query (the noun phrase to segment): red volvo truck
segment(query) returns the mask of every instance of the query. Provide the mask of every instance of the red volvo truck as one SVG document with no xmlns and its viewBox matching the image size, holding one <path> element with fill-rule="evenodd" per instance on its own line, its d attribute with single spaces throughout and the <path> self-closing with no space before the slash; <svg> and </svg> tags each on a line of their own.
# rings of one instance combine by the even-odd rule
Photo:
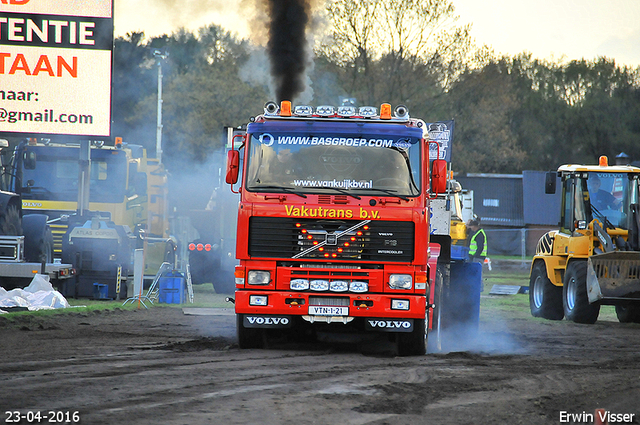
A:
<svg viewBox="0 0 640 425">
<path fill-rule="evenodd" d="M 226 182 L 233 186 L 241 176 L 236 255 L 239 262 L 235 270 L 235 306 L 239 347 L 259 349 L 274 330 L 283 331 L 296 338 L 319 332 L 349 333 L 383 332 L 396 344 L 399 355 L 417 355 L 426 353 L 427 337 L 439 339 L 447 296 L 444 268 L 438 267 L 439 245 L 429 241 L 429 201 L 446 188 L 446 162 L 440 159 L 430 160 L 426 126 L 422 120 L 410 118 L 406 107 L 382 104 L 379 110 L 373 107 L 295 106 L 285 100 L 279 105 L 269 101 L 263 113 L 251 119 L 245 133 L 233 137 L 240 148 L 228 151 Z"/>
</svg>

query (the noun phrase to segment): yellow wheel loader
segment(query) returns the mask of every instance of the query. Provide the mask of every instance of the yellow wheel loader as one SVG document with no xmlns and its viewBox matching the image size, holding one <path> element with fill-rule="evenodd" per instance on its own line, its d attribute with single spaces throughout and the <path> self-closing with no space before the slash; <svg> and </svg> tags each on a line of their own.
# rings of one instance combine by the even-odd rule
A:
<svg viewBox="0 0 640 425">
<path fill-rule="evenodd" d="M 640 203 L 639 190 L 640 168 L 626 165 L 609 166 L 607 158 L 602 156 L 598 165 L 562 165 L 558 170 L 547 174 L 545 193 L 556 193 L 556 176 L 561 178 L 562 192 L 560 229 L 549 232 L 539 240 L 531 267 L 529 295 L 532 316 L 555 320 L 567 319 L 575 322 L 592 324 L 596 322 L 602 305 L 614 305 L 620 322 L 640 322 Z"/>
</svg>

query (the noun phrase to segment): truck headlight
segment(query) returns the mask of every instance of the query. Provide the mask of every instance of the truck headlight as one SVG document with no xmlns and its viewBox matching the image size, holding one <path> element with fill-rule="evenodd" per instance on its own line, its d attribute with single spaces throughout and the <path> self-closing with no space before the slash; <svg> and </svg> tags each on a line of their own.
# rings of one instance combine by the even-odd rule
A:
<svg viewBox="0 0 640 425">
<path fill-rule="evenodd" d="M 391 274 L 389 277 L 389 287 L 393 289 L 412 289 L 412 276 L 407 274 Z"/>
<path fill-rule="evenodd" d="M 268 285 L 271 281 L 271 273 L 268 271 L 262 271 L 252 270 L 248 272 L 247 283 L 250 285 Z"/>
<path fill-rule="evenodd" d="M 305 279 L 294 279 L 290 281 L 290 289 L 292 290 L 301 291 L 309 289 L 309 280 Z"/>
</svg>

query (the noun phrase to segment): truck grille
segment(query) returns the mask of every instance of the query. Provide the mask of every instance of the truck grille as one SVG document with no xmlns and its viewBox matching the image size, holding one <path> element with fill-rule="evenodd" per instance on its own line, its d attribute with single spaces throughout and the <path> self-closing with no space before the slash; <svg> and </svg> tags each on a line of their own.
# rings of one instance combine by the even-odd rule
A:
<svg viewBox="0 0 640 425">
<path fill-rule="evenodd" d="M 309 296 L 309 305 L 316 306 L 349 306 L 349 297 L 331 297 L 313 296 Z"/>
<path fill-rule="evenodd" d="M 252 257 L 316 259 L 331 260 L 351 260 L 381 262 L 411 262 L 414 257 L 414 222 L 380 221 L 371 221 L 365 224 L 358 220 L 322 220 L 261 217 L 251 217 L 249 225 L 249 253 Z"/>
</svg>

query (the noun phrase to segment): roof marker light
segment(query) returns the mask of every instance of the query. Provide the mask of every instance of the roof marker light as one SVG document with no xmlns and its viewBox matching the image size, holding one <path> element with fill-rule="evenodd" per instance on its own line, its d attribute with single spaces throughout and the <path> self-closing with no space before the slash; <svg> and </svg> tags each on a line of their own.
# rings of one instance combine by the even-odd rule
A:
<svg viewBox="0 0 640 425">
<path fill-rule="evenodd" d="M 599 166 L 603 167 L 607 167 L 608 165 L 608 157 L 604 155 L 599 157 Z"/>
</svg>

